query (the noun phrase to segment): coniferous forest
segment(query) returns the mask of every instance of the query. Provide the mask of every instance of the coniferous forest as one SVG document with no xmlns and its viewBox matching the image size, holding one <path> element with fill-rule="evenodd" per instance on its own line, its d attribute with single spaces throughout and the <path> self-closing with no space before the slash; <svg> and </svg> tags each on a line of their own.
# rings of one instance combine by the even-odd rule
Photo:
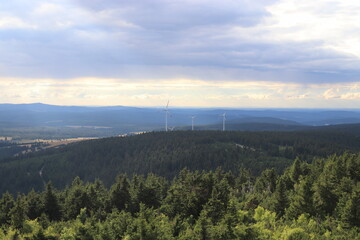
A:
<svg viewBox="0 0 360 240">
<path fill-rule="evenodd" d="M 96 179 L 100 179 L 109 188 L 118 174 L 125 173 L 129 175 L 154 173 L 170 180 L 178 174 L 184 167 L 192 171 L 215 170 L 219 167 L 226 171 L 231 171 L 235 173 L 241 168 L 246 168 L 255 176 L 259 176 L 266 169 L 274 168 L 277 173 L 282 173 L 298 156 L 302 161 L 309 162 L 318 157 L 324 158 L 334 154 L 341 154 L 347 151 L 353 153 L 360 153 L 360 137 L 348 133 L 319 131 L 283 132 L 197 131 L 175 131 L 173 132 L 152 132 L 135 136 L 106 138 L 82 142 L 54 149 L 28 154 L 14 158 L 6 158 L 0 159 L 0 193 L 8 191 L 14 195 L 18 192 L 27 193 L 33 188 L 38 191 L 44 189 L 44 183 L 51 181 L 55 187 L 61 189 L 70 184 L 74 178 L 78 176 L 84 181 L 92 182 Z"/>
<path fill-rule="evenodd" d="M 357 152 L 358 138 L 347 135 L 296 133 L 194 132 L 175 132 L 170 134 L 162 133 L 152 133 L 126 138 L 112 138 L 86 142 L 14 159 L 3 159 L 1 165 L 10 171 L 26 169 L 31 176 L 31 163 L 46 172 L 46 167 L 50 170 L 50 161 L 56 162 L 55 166 L 64 171 L 60 166 L 71 160 L 78 164 L 77 172 L 70 167 L 61 182 L 57 182 L 60 177 L 45 179 L 43 185 L 28 183 L 33 189 L 15 190 L 16 184 L 12 186 L 11 193 L 4 191 L 0 200 L 0 239 L 197 239 L 360 239 L 360 156 Z M 115 168 L 117 175 L 111 182 L 101 174 L 92 179 L 91 165 L 80 171 L 82 161 L 99 162 L 114 168 L 116 160 L 122 165 L 128 164 L 123 169 Z M 162 168 L 172 159 L 173 168 Z M 66 180 L 74 173 L 79 173 L 77 177 Z M 154 163 L 159 164 L 151 169 L 145 170 Z M 110 176 L 110 169 L 103 167 Z M 131 168 L 131 160 L 136 168 Z M 192 157 L 196 152 L 201 153 Z M 95 165 L 100 170 L 100 165 Z"/>
<path fill-rule="evenodd" d="M 298 159 L 279 176 L 274 169 L 268 169 L 262 172 L 260 176 L 255 177 L 246 169 L 240 169 L 237 175 L 222 170 L 194 172 L 184 169 L 171 181 L 159 176 L 152 174 L 146 176 L 134 175 L 130 178 L 123 174 L 117 176 L 115 183 L 108 188 L 99 180 L 83 183 L 80 178 L 75 178 L 71 185 L 62 190 L 55 189 L 51 183 L 47 183 L 45 191 L 32 191 L 27 194 L 19 194 L 15 197 L 6 192 L 0 200 L 1 239 L 358 239 L 360 223 L 360 155 L 346 153 L 340 156 L 334 156 L 324 159 L 318 159 L 309 164 Z"/>
</svg>

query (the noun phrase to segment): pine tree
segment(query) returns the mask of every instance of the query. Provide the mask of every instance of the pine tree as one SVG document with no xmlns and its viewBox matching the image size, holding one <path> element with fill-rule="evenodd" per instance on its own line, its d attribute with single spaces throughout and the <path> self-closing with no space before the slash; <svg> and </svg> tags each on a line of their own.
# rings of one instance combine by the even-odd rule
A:
<svg viewBox="0 0 360 240">
<path fill-rule="evenodd" d="M 293 163 L 290 169 L 290 176 L 291 180 L 295 183 L 297 183 L 301 174 L 302 174 L 301 167 L 301 163 L 299 158 L 297 157 Z"/>
<path fill-rule="evenodd" d="M 66 214 L 67 219 L 75 219 L 80 212 L 81 208 L 87 208 L 90 202 L 90 200 L 85 187 L 82 181 L 78 177 L 73 180 L 71 188 L 68 191 L 68 193 L 65 199 L 65 208 L 64 210 Z"/>
<path fill-rule="evenodd" d="M 211 197 L 204 207 L 207 217 L 212 220 L 213 224 L 217 222 L 222 218 L 226 211 L 229 200 L 230 187 L 226 179 L 222 179 L 220 182 L 213 187 L 212 195 Z"/>
<path fill-rule="evenodd" d="M 0 200 L 0 225 L 6 224 L 10 224 L 11 216 L 10 212 L 13 207 L 15 203 L 14 202 L 13 196 L 10 193 L 6 192 L 6 194 L 5 192 Z"/>
<path fill-rule="evenodd" d="M 350 196 L 350 197 L 346 202 L 341 212 L 341 220 L 345 225 L 347 227 L 351 227 L 355 226 L 356 227 L 360 227 L 360 188 L 359 188 L 353 192 Z"/>
<path fill-rule="evenodd" d="M 207 214 L 205 210 L 204 209 L 200 215 L 194 227 L 194 233 L 195 239 L 202 240 L 206 240 L 210 239 L 210 235 L 209 230 L 211 226 L 212 226 L 210 221 L 206 216 Z"/>
<path fill-rule="evenodd" d="M 26 203 L 24 200 L 25 197 L 20 195 L 17 198 L 17 199 L 14 206 L 11 210 L 11 223 L 13 227 L 17 229 L 21 229 L 26 218 L 27 218 L 26 213 Z"/>
<path fill-rule="evenodd" d="M 305 178 L 300 178 L 299 183 L 295 184 L 294 195 L 291 200 L 289 208 L 286 211 L 286 215 L 291 219 L 295 219 L 299 216 L 304 213 L 307 213 L 311 215 L 314 213 L 313 204 L 313 197 L 312 184 L 309 178 L 307 177 Z"/>
<path fill-rule="evenodd" d="M 129 205 L 130 201 L 130 194 L 129 190 L 130 186 L 126 175 L 122 175 L 118 176 L 115 184 L 111 186 L 110 193 L 110 201 L 111 205 L 119 210 L 123 210 L 124 209 Z"/>
<path fill-rule="evenodd" d="M 39 194 L 33 190 L 29 192 L 26 197 L 27 207 L 27 215 L 29 218 L 29 219 L 33 220 L 37 218 L 42 214 L 44 210 L 44 206 L 42 201 L 41 198 L 40 194 Z"/>
<path fill-rule="evenodd" d="M 286 193 L 285 183 L 282 177 L 278 180 L 276 187 L 276 189 L 274 193 L 274 210 L 277 214 L 278 217 L 282 217 L 284 215 L 285 211 L 285 210 L 288 206 L 288 199 Z"/>
<path fill-rule="evenodd" d="M 49 183 L 46 185 L 46 189 L 44 195 L 44 211 L 48 217 L 50 221 L 56 220 L 60 220 L 61 218 L 61 208 L 58 199 L 57 195 L 54 193 L 53 188 L 51 183 Z"/>
<path fill-rule="evenodd" d="M 255 190 L 260 193 L 266 191 L 271 193 L 275 191 L 276 185 L 277 176 L 275 170 L 275 169 L 271 168 L 273 169 L 268 169 L 262 172 L 261 176 L 257 178 L 255 185 Z"/>
<path fill-rule="evenodd" d="M 341 178 L 345 177 L 344 162 L 342 159 L 335 156 L 331 156 L 326 162 L 322 172 L 316 179 L 313 186 L 314 194 L 314 206 L 319 216 L 323 216 L 328 215 L 332 215 L 337 205 L 339 199 L 342 195 L 336 193 L 336 189 L 341 185 Z"/>
</svg>

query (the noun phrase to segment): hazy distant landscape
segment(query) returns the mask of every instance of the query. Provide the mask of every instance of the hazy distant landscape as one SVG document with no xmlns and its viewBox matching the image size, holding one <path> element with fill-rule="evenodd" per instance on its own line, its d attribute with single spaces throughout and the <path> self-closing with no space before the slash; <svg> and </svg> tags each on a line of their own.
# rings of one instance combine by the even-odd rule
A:
<svg viewBox="0 0 360 240">
<path fill-rule="evenodd" d="M 41 104 L 0 104 L 0 137 L 8 137 L 15 140 L 28 139 L 57 139 L 83 137 L 104 137 L 150 131 L 160 131 L 165 130 L 165 116 L 164 107 L 152 108 L 127 107 L 123 106 L 101 107 L 60 106 Z M 360 123 L 360 110 L 302 109 L 238 109 L 228 108 L 222 109 L 218 108 L 171 108 L 168 122 L 171 130 L 186 130 L 191 129 L 191 117 L 194 116 L 194 126 L 196 130 L 222 130 L 222 119 L 221 114 L 226 113 L 226 124 L 228 130 L 249 130 L 254 131 L 273 130 L 288 131 L 309 129 L 323 126 Z"/>
<path fill-rule="evenodd" d="M 147 132 L 160 131 L 165 131 L 165 116 L 164 107 L 152 108 L 127 107 L 123 106 L 103 107 L 60 106 L 36 103 L 38 104 L 0 104 L 0 159 L 22 155 L 81 141 L 92 139 L 119 136 L 134 135 Z M 223 126 L 222 114 L 226 113 L 225 128 L 229 131 L 236 131 L 303 132 L 334 132 L 338 134 L 350 134 L 356 136 L 360 135 L 360 110 L 302 109 L 238 109 L 226 108 L 222 109 L 202 108 L 171 108 L 168 117 L 168 131 L 187 131 L 192 129 L 192 116 L 194 120 L 194 131 L 205 131 L 209 130 L 216 131 L 222 130 Z"/>
</svg>

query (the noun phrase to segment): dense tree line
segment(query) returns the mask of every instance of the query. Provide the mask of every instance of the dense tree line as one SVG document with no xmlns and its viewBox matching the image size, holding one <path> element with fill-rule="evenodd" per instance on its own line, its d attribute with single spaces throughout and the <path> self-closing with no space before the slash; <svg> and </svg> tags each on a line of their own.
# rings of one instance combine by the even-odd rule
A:
<svg viewBox="0 0 360 240">
<path fill-rule="evenodd" d="M 118 175 L 115 182 L 108 188 L 99 180 L 92 182 L 84 182 L 77 176 L 71 184 L 62 190 L 57 189 L 49 182 L 43 192 L 33 191 L 15 196 L 5 192 L 0 200 L 0 239 L 147 239 L 151 240 L 158 239 L 227 239 L 360 239 L 360 154 L 345 153 L 341 155 L 315 159 L 311 164 L 298 157 L 281 175 L 273 169 L 265 169 L 259 176 L 255 176 L 247 169 L 241 168 L 235 173 L 218 169 L 214 171 L 191 171 L 184 169 L 170 181 L 163 177 L 153 174 L 128 176 L 124 174 Z"/>
<path fill-rule="evenodd" d="M 110 185 L 119 172 L 126 173 L 130 176 L 134 174 L 144 174 L 153 173 L 171 179 L 185 167 L 192 171 L 199 170 L 215 170 L 218 166 L 226 171 L 244 168 L 250 169 L 253 175 L 259 175 L 264 169 L 273 168 L 279 173 L 292 163 L 297 155 L 304 161 L 310 162 L 315 157 L 325 157 L 331 154 L 341 154 L 345 151 L 360 152 L 360 138 L 352 135 L 340 133 L 306 131 L 302 132 L 238 132 L 228 131 L 224 132 L 216 131 L 176 131 L 174 132 L 153 132 L 135 136 L 107 138 L 83 142 L 59 148 L 27 155 L 17 158 L 12 158 L 0 160 L 0 193 L 7 191 L 14 193 L 18 191 L 26 193 L 32 189 L 39 190 L 43 189 L 43 182 L 52 181 L 55 187 L 62 188 L 71 183 L 72 179 L 78 176 L 85 181 L 93 181 L 97 178 L 103 181 L 106 186 Z M 38 174 L 42 169 L 42 179 Z"/>
</svg>

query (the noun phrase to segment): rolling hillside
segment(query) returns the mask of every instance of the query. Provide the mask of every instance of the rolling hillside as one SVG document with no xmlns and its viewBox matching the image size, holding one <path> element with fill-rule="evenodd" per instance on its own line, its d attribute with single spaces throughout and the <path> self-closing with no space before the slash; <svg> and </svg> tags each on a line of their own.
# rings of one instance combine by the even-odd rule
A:
<svg viewBox="0 0 360 240">
<path fill-rule="evenodd" d="M 250 169 L 253 174 L 258 175 L 263 169 L 274 168 L 279 172 L 291 164 L 297 156 L 306 161 L 310 161 L 315 157 L 324 157 L 336 153 L 340 154 L 346 151 L 357 153 L 360 149 L 360 138 L 354 135 L 338 132 L 338 133 L 323 131 L 280 132 L 237 132 L 229 131 L 225 132 L 215 131 L 176 131 L 172 132 L 154 132 L 128 137 L 116 137 L 87 141 L 41 152 L 26 155 L 22 157 L 5 159 L 0 162 L 0 192 L 8 191 L 13 192 L 27 192 L 33 188 L 42 189 L 44 182 L 52 181 L 55 186 L 61 188 L 69 184 L 73 178 L 77 176 L 86 181 L 92 181 L 98 177 L 107 185 L 113 183 L 116 175 L 120 173 L 134 174 L 132 173 L 145 174 L 152 172 L 170 179 L 185 167 L 191 170 L 213 170 L 219 167 L 236 172 L 242 167 Z M 41 177 L 39 173 L 41 169 Z"/>
</svg>

